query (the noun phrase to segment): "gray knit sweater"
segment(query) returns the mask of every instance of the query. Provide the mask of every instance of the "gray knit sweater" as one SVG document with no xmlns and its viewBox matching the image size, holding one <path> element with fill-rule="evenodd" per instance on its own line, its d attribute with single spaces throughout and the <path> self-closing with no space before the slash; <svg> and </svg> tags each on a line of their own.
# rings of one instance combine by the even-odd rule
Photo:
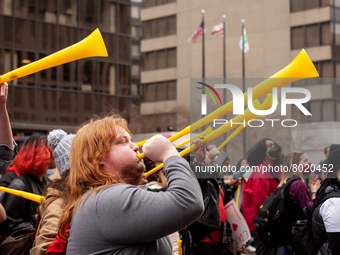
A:
<svg viewBox="0 0 340 255">
<path fill-rule="evenodd" d="M 70 236 L 68 242 L 67 255 L 78 254 L 108 254 L 149 255 L 158 254 L 163 255 L 172 254 L 172 247 L 168 235 L 189 225 L 199 218 L 204 209 L 201 190 L 196 178 L 185 160 L 177 156 L 172 156 L 165 161 L 166 176 L 168 180 L 168 189 L 164 192 L 152 192 L 144 190 L 132 185 L 122 184 L 112 185 L 87 198 L 82 204 L 75 209 L 71 223 Z"/>
</svg>

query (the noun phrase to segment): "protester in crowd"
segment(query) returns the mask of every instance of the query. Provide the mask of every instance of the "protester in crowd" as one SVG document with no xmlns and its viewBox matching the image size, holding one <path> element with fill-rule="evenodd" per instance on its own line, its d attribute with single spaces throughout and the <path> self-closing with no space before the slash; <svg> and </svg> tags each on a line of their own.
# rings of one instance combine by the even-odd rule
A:
<svg viewBox="0 0 340 255">
<path fill-rule="evenodd" d="M 125 120 L 116 116 L 109 116 L 102 119 L 93 119 L 79 129 L 72 143 L 70 155 L 70 174 L 68 182 L 69 195 L 60 221 L 59 232 L 64 235 L 68 242 L 67 247 L 67 254 L 103 253 L 118 254 L 172 254 L 171 245 L 167 235 L 185 227 L 197 219 L 203 211 L 203 200 L 198 183 L 187 162 L 181 158 L 171 142 L 160 135 L 154 136 L 144 144 L 143 149 L 146 156 L 156 163 L 164 162 L 166 175 L 169 182 L 167 192 L 151 192 L 137 188 L 145 169 L 145 164 L 137 158 L 138 147 L 133 143 Z M 70 230 L 64 229 L 70 222 Z"/>
<path fill-rule="evenodd" d="M 220 181 L 221 187 L 219 185 L 217 178 L 211 178 L 211 174 L 209 178 L 198 178 L 204 202 L 204 211 L 200 218 L 192 224 L 188 226 L 182 231 L 183 237 L 183 254 L 188 255 L 194 255 L 227 254 L 232 254 L 230 250 L 227 247 L 232 244 L 232 231 L 230 225 L 226 220 L 224 205 L 227 202 L 231 199 L 225 198 L 226 190 L 231 187 Z M 216 157 L 220 157 L 219 152 L 214 146 L 207 154 L 205 145 L 201 141 L 205 137 L 202 137 L 192 142 L 198 147 L 193 151 L 195 157 L 193 163 L 194 167 L 197 165 L 204 165 L 208 162 L 210 165 L 214 165 L 218 164 L 222 166 L 227 156 L 226 154 L 223 160 L 219 162 L 216 161 Z M 244 252 L 244 247 L 237 247 L 237 252 Z"/>
<path fill-rule="evenodd" d="M 33 135 L 26 141 L 18 154 L 16 159 L 13 163 L 13 167 L 19 176 L 14 179 L 9 186 L 9 188 L 28 192 L 41 195 L 44 187 L 45 187 L 49 180 L 44 176 L 48 168 L 51 155 L 49 145 L 48 147 L 46 136 L 37 134 L 38 135 Z M 21 197 L 7 193 L 5 193 L 2 202 L 7 214 L 7 218 L 6 221 L 0 224 L 1 236 L 4 238 L 10 235 L 15 231 L 22 228 L 33 227 L 38 227 L 35 218 L 36 211 L 39 204 L 30 200 L 25 199 Z"/>
<path fill-rule="evenodd" d="M 17 144 L 13 141 L 13 137 L 11 127 L 7 110 L 6 105 L 8 93 L 8 83 L 0 84 L 0 174 L 3 174 L 6 170 L 13 162 L 18 152 Z"/>
<path fill-rule="evenodd" d="M 295 178 L 296 180 L 291 183 L 289 188 L 287 192 L 289 193 L 288 199 L 290 203 L 292 210 L 291 209 L 292 222 L 298 219 L 306 219 L 309 215 L 311 211 L 313 204 L 313 200 L 315 199 L 316 193 L 320 186 L 320 180 L 316 180 L 312 182 L 311 187 L 311 193 L 306 184 L 303 180 L 304 172 L 310 172 L 311 163 L 310 162 L 307 155 L 302 151 L 300 152 L 292 152 L 287 154 L 284 159 L 283 166 L 283 170 L 281 174 L 281 180 L 278 186 L 281 187 L 286 184 L 288 179 Z"/>
<path fill-rule="evenodd" d="M 53 151 L 56 166 L 61 177 L 60 179 L 55 179 L 47 185 L 46 200 L 39 208 L 40 222 L 36 234 L 32 249 L 30 251 L 30 255 L 44 255 L 47 249 L 54 240 L 58 232 L 58 225 L 63 209 L 62 207 L 63 201 L 67 194 L 68 190 L 66 189 L 69 173 L 70 164 L 69 161 L 72 141 L 75 135 L 71 134 L 67 135 L 67 133 L 60 129 L 58 129 L 50 132 L 47 138 L 49 146 Z"/>
<path fill-rule="evenodd" d="M 324 163 L 328 166 L 327 178 L 322 182 L 321 186 L 317 192 L 312 209 L 312 227 L 315 244 L 317 250 L 321 249 L 322 254 L 340 254 L 340 213 L 339 215 L 340 201 L 339 193 L 340 191 L 340 144 L 331 144 L 328 157 Z M 331 197 L 322 202 L 326 196 L 330 196 Z"/>
<path fill-rule="evenodd" d="M 243 199 L 241 207 L 243 211 L 245 219 L 248 225 L 256 247 L 256 254 L 262 254 L 266 255 L 277 254 L 277 248 L 268 248 L 262 243 L 259 237 L 254 224 L 254 219 L 258 214 L 259 208 L 269 195 L 274 192 L 277 187 L 279 180 L 274 171 L 270 169 L 280 164 L 279 159 L 280 159 L 281 147 L 272 140 L 268 138 L 264 138 L 255 144 L 247 153 L 247 160 L 250 166 L 256 166 L 251 174 L 249 179 L 245 185 L 243 191 Z"/>
</svg>

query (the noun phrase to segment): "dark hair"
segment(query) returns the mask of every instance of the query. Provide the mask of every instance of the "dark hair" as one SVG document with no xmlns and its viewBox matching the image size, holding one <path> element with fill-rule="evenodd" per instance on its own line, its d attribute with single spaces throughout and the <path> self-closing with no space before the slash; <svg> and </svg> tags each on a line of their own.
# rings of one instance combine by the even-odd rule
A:
<svg viewBox="0 0 340 255">
<path fill-rule="evenodd" d="M 241 158 L 238 162 L 236 166 L 236 169 L 239 170 L 241 166 L 241 162 L 244 160 L 246 160 L 246 158 Z"/>
<path fill-rule="evenodd" d="M 277 146 L 281 152 L 281 148 L 276 142 L 269 138 L 264 138 L 259 141 L 252 147 L 248 150 L 246 158 L 250 166 L 257 166 L 262 164 L 263 160 L 265 160 L 267 148 L 266 143 L 267 140 L 273 141 L 276 147 Z M 275 161 L 276 164 L 280 164 L 280 159 L 278 156 L 277 159 Z"/>
<path fill-rule="evenodd" d="M 313 212 L 313 210 L 317 208 L 320 203 L 321 199 L 322 200 L 325 190 L 328 186 L 332 186 L 333 188 L 338 187 L 340 190 L 340 181 L 337 179 L 339 178 L 327 178 L 322 181 L 321 185 L 316 194 L 316 197 L 314 201 L 313 206 L 311 211 Z"/>
</svg>

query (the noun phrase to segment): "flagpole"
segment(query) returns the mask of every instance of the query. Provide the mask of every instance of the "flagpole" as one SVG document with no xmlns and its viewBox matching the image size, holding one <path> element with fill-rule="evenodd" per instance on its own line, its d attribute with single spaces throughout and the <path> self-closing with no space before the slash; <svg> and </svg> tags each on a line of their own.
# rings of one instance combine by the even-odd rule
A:
<svg viewBox="0 0 340 255">
<path fill-rule="evenodd" d="M 205 82 L 204 77 L 205 79 L 205 39 L 204 26 L 205 28 L 204 23 L 204 16 L 205 10 L 200 11 L 202 12 L 202 22 L 203 26 L 202 43 L 202 73 L 203 83 Z"/>
<path fill-rule="evenodd" d="M 222 83 L 226 84 L 226 38 L 225 27 L 225 23 L 226 15 L 222 15 L 223 21 L 223 74 L 224 82 Z M 228 102 L 227 101 L 226 95 L 226 91 L 224 88 L 223 93 L 224 103 Z M 224 152 L 228 151 L 227 150 L 227 145 L 226 145 L 222 148 L 224 148 Z M 224 136 L 224 140 L 228 139 L 227 138 L 227 133 L 225 133 Z"/>
<path fill-rule="evenodd" d="M 244 24 L 245 20 L 243 19 L 241 20 L 242 24 L 242 75 L 243 91 L 245 94 L 245 58 L 244 47 L 245 49 L 244 40 L 245 42 L 244 33 Z M 246 155 L 246 128 L 243 133 L 243 156 L 245 159 Z"/>
</svg>

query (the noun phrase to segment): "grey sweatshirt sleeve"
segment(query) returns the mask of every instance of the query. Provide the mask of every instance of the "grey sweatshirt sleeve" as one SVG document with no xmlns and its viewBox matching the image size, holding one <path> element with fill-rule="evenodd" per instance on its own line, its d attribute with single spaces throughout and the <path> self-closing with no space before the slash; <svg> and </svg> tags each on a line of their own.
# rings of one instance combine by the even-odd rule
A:
<svg viewBox="0 0 340 255">
<path fill-rule="evenodd" d="M 164 192 L 152 192 L 144 190 L 132 185 L 120 184 L 116 184 L 109 187 L 98 193 L 96 207 L 96 217 L 97 223 L 106 237 L 116 243 L 126 244 L 127 243 L 140 243 L 152 241 L 179 230 L 194 222 L 203 212 L 204 208 L 201 190 L 197 180 L 190 168 L 186 160 L 178 156 L 172 156 L 165 161 L 166 176 L 168 180 L 168 189 Z"/>
</svg>

